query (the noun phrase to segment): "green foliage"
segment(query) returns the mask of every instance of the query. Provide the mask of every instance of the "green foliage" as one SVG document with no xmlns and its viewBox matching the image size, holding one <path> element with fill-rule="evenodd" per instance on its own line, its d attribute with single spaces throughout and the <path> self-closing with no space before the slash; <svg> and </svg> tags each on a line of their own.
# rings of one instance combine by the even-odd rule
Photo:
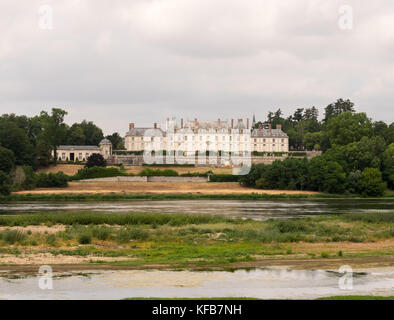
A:
<svg viewBox="0 0 394 320">
<path fill-rule="evenodd" d="M 106 167 L 106 162 L 104 158 L 101 154 L 95 153 L 94 153 L 87 158 L 87 162 L 85 166 L 86 168 L 99 167 Z"/>
<path fill-rule="evenodd" d="M 67 129 L 64 120 L 65 115 L 68 113 L 64 110 L 56 108 L 52 108 L 51 115 L 44 111 L 41 112 L 40 117 L 42 118 L 43 128 L 42 136 L 44 138 L 54 151 L 54 161 L 56 165 L 57 159 L 57 148 L 65 138 L 67 133 Z"/>
<path fill-rule="evenodd" d="M 11 150 L 4 148 L 0 146 L 0 171 L 2 171 L 8 174 L 15 165 L 15 158 L 14 154 Z"/>
<path fill-rule="evenodd" d="M 57 172 L 59 173 L 51 173 L 47 174 L 41 173 L 37 175 L 36 182 L 36 186 L 39 187 L 43 188 L 60 187 L 67 187 L 68 183 L 68 176 L 66 175 L 62 172 Z"/>
<path fill-rule="evenodd" d="M 119 242 L 124 243 L 135 240 L 147 240 L 149 236 L 149 233 L 145 230 L 140 227 L 132 227 L 124 229 L 123 229 L 116 233 L 116 240 Z"/>
<path fill-rule="evenodd" d="M 1 171 L 0 172 L 0 195 L 9 195 L 10 193 L 10 178 L 5 172 Z"/>
<path fill-rule="evenodd" d="M 371 137 L 373 134 L 373 127 L 371 121 L 365 113 L 356 113 L 346 112 L 334 117 L 329 118 L 327 125 L 327 133 L 331 145 L 346 145 L 350 143 L 360 141 L 364 137 Z"/>
<path fill-rule="evenodd" d="M 78 235 L 78 243 L 81 244 L 90 244 L 92 240 L 92 235 L 89 233 L 85 231 Z"/>
<path fill-rule="evenodd" d="M 123 141 L 123 138 L 118 134 L 120 133 L 116 132 L 111 135 L 106 136 L 107 139 L 111 141 L 112 144 L 114 149 L 117 150 L 123 150 L 125 149 Z"/>
<path fill-rule="evenodd" d="M 240 177 L 241 176 L 229 174 L 213 174 L 211 175 L 210 176 L 210 182 L 238 182 Z"/>
<path fill-rule="evenodd" d="M 2 240 L 8 244 L 13 245 L 11 244 L 20 243 L 26 238 L 26 234 L 18 230 L 6 230 L 0 233 L 1 237 Z"/>
<path fill-rule="evenodd" d="M 382 196 L 384 193 L 385 188 L 386 190 L 386 184 L 382 179 L 382 175 L 379 169 L 373 168 L 365 168 L 362 173 L 359 184 L 359 193 L 365 196 Z"/>
<path fill-rule="evenodd" d="M 85 168 L 78 170 L 77 174 L 70 178 L 72 180 L 79 180 L 88 179 L 101 178 L 110 177 L 123 176 L 128 175 L 117 168 L 109 167 L 111 168 L 99 167 L 92 167 L 90 168 Z"/>
<path fill-rule="evenodd" d="M 323 156 L 313 158 L 308 164 L 310 183 L 309 188 L 313 190 L 326 192 L 331 193 L 340 193 L 344 191 L 346 186 L 345 183 L 346 179 L 346 175 L 343 170 L 343 169 L 337 162 L 328 160 Z"/>
<path fill-rule="evenodd" d="M 31 143 L 27 134 L 23 129 L 19 127 L 15 120 L 11 120 L 3 115 L 0 119 L 0 142 L 1 146 L 7 149 L 12 151 L 15 157 L 15 164 L 20 165 L 26 164 L 30 165 L 34 165 L 35 161 L 35 152 L 33 144 Z"/>
<path fill-rule="evenodd" d="M 179 175 L 177 171 L 170 169 L 166 169 L 162 170 L 158 169 L 144 168 L 146 169 L 141 170 L 138 175 L 141 176 L 177 176 Z"/>
</svg>

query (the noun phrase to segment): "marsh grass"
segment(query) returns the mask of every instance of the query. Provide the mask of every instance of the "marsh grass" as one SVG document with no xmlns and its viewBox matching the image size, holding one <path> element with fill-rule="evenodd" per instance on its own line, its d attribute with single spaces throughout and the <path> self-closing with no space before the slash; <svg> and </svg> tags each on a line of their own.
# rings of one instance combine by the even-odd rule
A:
<svg viewBox="0 0 394 320">
<path fill-rule="evenodd" d="M 1 231 L 0 237 L 5 243 L 10 244 L 21 243 L 26 239 L 27 235 L 21 231 L 17 230 L 6 230 L 2 232 Z"/>
<path fill-rule="evenodd" d="M 368 219 L 369 213 L 336 215 L 320 217 L 280 220 L 255 221 L 248 219 L 230 219 L 225 217 L 178 214 L 123 213 L 118 214 L 74 212 L 70 213 L 45 214 L 41 213 L 18 216 L 0 216 L 0 225 L 6 226 L 35 225 L 45 225 L 49 222 L 66 225 L 65 230 L 52 234 L 24 232 L 8 229 L 0 233 L 0 253 L 6 249 L 1 247 L 14 243 L 20 247 L 33 245 L 46 248 L 53 254 L 84 256 L 93 255 L 93 263 L 110 263 L 101 261 L 99 257 L 131 257 L 126 261 L 110 262 L 121 265 L 131 265 L 158 264 L 175 266 L 180 268 L 192 265 L 197 267 L 223 265 L 239 262 L 252 261 L 262 256 L 275 256 L 299 254 L 300 250 L 297 243 L 319 242 L 323 244 L 318 251 L 311 252 L 306 249 L 302 252 L 312 259 L 317 257 L 326 258 L 343 256 L 343 251 L 325 248 L 324 243 L 339 241 L 358 242 L 374 241 L 393 238 L 394 224 L 392 217 L 394 213 L 379 213 Z M 365 251 L 361 254 L 377 255 L 392 254 L 392 250 L 385 249 L 380 252 Z M 346 257 L 361 253 L 346 252 Z"/>
</svg>

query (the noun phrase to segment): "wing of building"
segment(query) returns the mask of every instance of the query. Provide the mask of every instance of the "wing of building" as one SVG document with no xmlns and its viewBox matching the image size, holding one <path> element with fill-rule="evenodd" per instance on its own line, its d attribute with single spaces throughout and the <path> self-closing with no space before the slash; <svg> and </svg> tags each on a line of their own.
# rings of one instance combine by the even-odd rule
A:
<svg viewBox="0 0 394 320">
<path fill-rule="evenodd" d="M 90 146 L 68 145 L 62 145 L 58 146 L 57 151 L 57 157 L 59 161 L 86 161 L 89 156 L 95 153 L 100 154 L 106 159 L 110 158 L 112 154 L 112 145 L 111 141 L 107 139 L 103 139 L 99 144 L 99 146 Z M 52 157 L 54 156 L 54 152 L 52 150 Z"/>
<path fill-rule="evenodd" d="M 125 146 L 128 151 L 137 152 L 142 152 L 148 148 L 151 150 L 180 150 L 184 152 L 190 153 L 198 151 L 214 151 L 237 152 L 289 152 L 289 143 L 287 134 L 283 132 L 280 124 L 274 130 L 270 125 L 265 128 L 261 126 L 256 129 L 251 129 L 248 118 L 244 123 L 243 119 L 227 121 L 223 121 L 219 119 L 216 121 L 198 121 L 198 119 L 184 122 L 181 118 L 180 125 L 174 120 L 167 119 L 164 128 L 158 128 L 156 123 L 151 127 L 135 127 L 134 123 L 129 123 L 129 130 L 125 136 Z"/>
</svg>

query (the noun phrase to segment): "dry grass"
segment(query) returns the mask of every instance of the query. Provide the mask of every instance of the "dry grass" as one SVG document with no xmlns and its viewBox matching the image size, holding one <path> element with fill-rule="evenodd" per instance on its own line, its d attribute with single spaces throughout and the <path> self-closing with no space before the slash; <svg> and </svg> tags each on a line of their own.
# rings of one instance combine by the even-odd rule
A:
<svg viewBox="0 0 394 320">
<path fill-rule="evenodd" d="M 248 194 L 252 193 L 265 194 L 317 194 L 316 192 L 306 191 L 280 190 L 262 190 L 242 187 L 237 183 L 182 183 L 160 182 L 87 182 L 71 182 L 67 188 L 49 188 L 21 191 L 15 193 L 22 194 L 59 194 L 68 193 L 83 194 L 114 193 L 137 194 L 218 194 Z"/>
</svg>

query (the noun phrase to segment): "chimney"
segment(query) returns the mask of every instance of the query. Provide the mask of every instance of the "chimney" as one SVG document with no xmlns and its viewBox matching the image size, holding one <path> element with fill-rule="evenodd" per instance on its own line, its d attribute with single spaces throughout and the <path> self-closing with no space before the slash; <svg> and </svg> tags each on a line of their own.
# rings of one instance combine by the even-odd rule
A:
<svg viewBox="0 0 394 320">
<path fill-rule="evenodd" d="M 134 127 L 134 123 L 129 123 L 129 131 L 131 131 Z"/>
<path fill-rule="evenodd" d="M 277 129 L 281 130 L 282 129 L 282 125 L 281 124 L 277 124 L 276 126 L 276 130 Z"/>
<path fill-rule="evenodd" d="M 183 118 L 181 118 L 181 129 L 183 129 Z"/>
<path fill-rule="evenodd" d="M 234 126 L 234 119 L 231 119 L 231 127 L 233 130 Z"/>
<path fill-rule="evenodd" d="M 262 130 L 262 126 L 261 122 L 258 126 L 258 130 L 261 131 Z"/>
<path fill-rule="evenodd" d="M 157 129 L 157 123 L 154 123 L 154 129 Z"/>
<path fill-rule="evenodd" d="M 220 117 L 218 120 L 218 126 L 220 129 L 221 122 Z"/>
<path fill-rule="evenodd" d="M 247 118 L 247 129 L 249 129 L 249 118 Z"/>
<path fill-rule="evenodd" d="M 272 132 L 272 125 L 270 124 L 268 125 L 269 129 L 269 133 L 271 134 Z"/>
</svg>

